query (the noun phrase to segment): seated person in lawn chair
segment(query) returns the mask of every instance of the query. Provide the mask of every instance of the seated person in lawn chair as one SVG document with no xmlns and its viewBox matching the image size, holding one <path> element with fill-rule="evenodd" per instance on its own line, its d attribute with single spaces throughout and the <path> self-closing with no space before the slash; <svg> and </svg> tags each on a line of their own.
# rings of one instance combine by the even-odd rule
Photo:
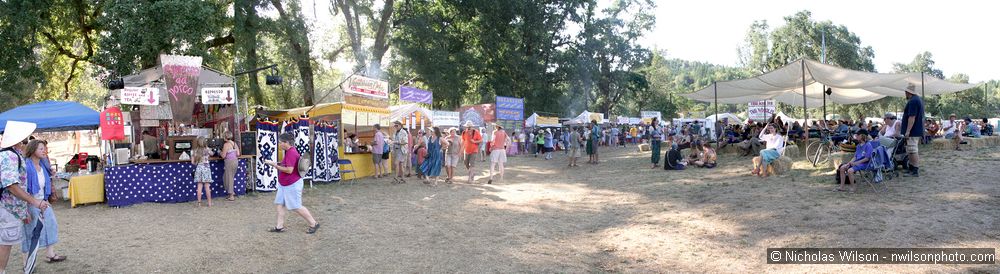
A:
<svg viewBox="0 0 1000 274">
<path fill-rule="evenodd" d="M 850 162 L 843 164 L 838 167 L 838 178 L 839 185 L 836 191 L 849 191 L 844 187 L 851 185 L 849 192 L 855 192 L 855 173 L 867 169 L 868 166 L 871 159 L 872 151 L 879 145 L 875 142 L 869 142 L 870 136 L 868 130 L 861 129 L 854 133 L 855 141 L 857 141 L 859 145 L 855 148 L 855 156 Z"/>
</svg>

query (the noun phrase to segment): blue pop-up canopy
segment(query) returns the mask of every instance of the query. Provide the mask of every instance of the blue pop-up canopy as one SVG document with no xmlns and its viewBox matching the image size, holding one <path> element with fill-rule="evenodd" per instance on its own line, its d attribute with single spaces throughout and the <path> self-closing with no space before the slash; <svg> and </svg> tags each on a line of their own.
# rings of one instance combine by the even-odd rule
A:
<svg viewBox="0 0 1000 274">
<path fill-rule="evenodd" d="M 28 105 L 20 106 L 0 114 L 0 131 L 3 131 L 8 120 L 37 123 L 37 132 L 54 131 L 91 130 L 99 128 L 100 118 L 100 113 L 81 104 L 75 102 L 53 101 L 45 101 Z"/>
</svg>

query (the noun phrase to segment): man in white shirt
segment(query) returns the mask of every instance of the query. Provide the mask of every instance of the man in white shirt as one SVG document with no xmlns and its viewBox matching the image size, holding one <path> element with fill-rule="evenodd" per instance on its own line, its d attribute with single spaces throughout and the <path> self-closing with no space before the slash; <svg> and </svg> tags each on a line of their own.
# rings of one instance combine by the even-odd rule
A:
<svg viewBox="0 0 1000 274">
<path fill-rule="evenodd" d="M 956 121 L 957 115 L 955 114 L 951 114 L 948 121 L 942 121 L 942 128 L 944 132 L 945 139 L 951 139 L 954 146 L 955 150 L 961 150 L 959 146 L 961 142 L 962 137 L 960 129 L 960 122 Z"/>
</svg>

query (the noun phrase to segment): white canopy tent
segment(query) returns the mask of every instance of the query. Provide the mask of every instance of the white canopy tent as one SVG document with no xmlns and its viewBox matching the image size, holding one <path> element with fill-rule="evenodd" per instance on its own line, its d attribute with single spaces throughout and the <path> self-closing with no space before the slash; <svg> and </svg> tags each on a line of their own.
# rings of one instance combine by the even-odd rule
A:
<svg viewBox="0 0 1000 274">
<path fill-rule="evenodd" d="M 743 119 L 736 115 L 731 113 L 722 113 L 718 114 L 712 115 L 706 118 L 706 123 L 715 125 L 716 120 L 725 121 L 729 124 L 740 124 Z"/>
<path fill-rule="evenodd" d="M 434 116 L 432 111 L 420 106 L 414 102 L 410 104 L 390 106 L 390 121 L 403 121 L 410 118 L 412 113 L 419 112 L 421 116 L 421 120 L 432 121 Z"/>
<path fill-rule="evenodd" d="M 827 97 L 832 103 L 845 104 L 855 104 L 869 102 L 889 96 L 904 97 L 904 90 L 908 84 L 914 84 L 920 93 L 933 95 L 951 93 L 973 88 L 979 84 L 968 84 L 954 83 L 932 77 L 925 77 L 920 73 L 895 74 L 891 73 L 877 73 L 857 71 L 820 63 L 816 61 L 802 59 L 761 75 L 745 79 L 719 82 L 695 92 L 681 95 L 688 98 L 705 102 L 714 102 L 730 104 L 737 104 L 770 99 L 799 107 L 822 106 Z M 832 92 L 825 97 L 824 88 L 829 88 Z"/>
</svg>

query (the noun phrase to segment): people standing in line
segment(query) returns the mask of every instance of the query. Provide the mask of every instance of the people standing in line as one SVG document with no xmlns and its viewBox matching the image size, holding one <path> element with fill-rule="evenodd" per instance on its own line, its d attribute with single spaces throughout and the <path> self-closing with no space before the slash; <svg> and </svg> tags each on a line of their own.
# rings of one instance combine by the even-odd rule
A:
<svg viewBox="0 0 1000 274">
<path fill-rule="evenodd" d="M 32 218 L 28 210 L 29 205 L 37 209 L 41 212 L 49 210 L 50 204 L 43 199 L 37 199 L 27 191 L 27 159 L 22 155 L 31 133 L 36 129 L 36 124 L 16 121 L 7 121 L 3 136 L 0 140 L 0 185 L 4 190 L 0 195 L 0 247 L 0 270 L 6 269 L 12 245 L 22 244 L 22 239 L 25 235 L 22 226 L 27 223 L 39 222 Z"/>
<path fill-rule="evenodd" d="M 506 152 L 509 141 L 507 134 L 501 124 L 495 124 L 495 129 L 493 132 L 493 137 L 491 138 L 490 149 L 491 164 L 490 165 L 489 178 L 487 184 L 492 184 L 494 176 L 494 168 L 498 168 L 498 173 L 500 177 L 500 181 L 504 181 L 504 165 L 507 161 Z"/>
<path fill-rule="evenodd" d="M 592 126 L 591 133 L 591 138 L 596 141 L 601 139 L 601 129 L 596 120 L 591 121 Z M 593 159 L 592 164 L 599 164 L 600 160 L 599 159 L 599 149 L 596 143 L 593 147 L 593 153 L 592 157 Z"/>
<path fill-rule="evenodd" d="M 471 121 L 467 121 L 465 125 L 465 129 L 462 133 L 462 143 L 464 147 L 464 157 L 463 162 L 468 172 L 468 183 L 473 183 L 474 181 L 473 169 L 475 160 L 474 158 L 479 152 L 479 147 L 483 140 L 479 130 L 476 129 Z"/>
<path fill-rule="evenodd" d="M 443 146 L 448 144 L 446 140 L 442 140 L 442 134 L 439 127 L 433 127 L 431 135 L 428 141 L 426 158 L 420 167 L 425 179 L 425 185 L 430 179 L 436 187 L 440 175 L 444 157 L 442 149 Z"/>
<path fill-rule="evenodd" d="M 904 110 L 901 127 L 906 143 L 906 152 L 908 155 L 909 167 L 909 171 L 908 175 L 915 177 L 919 177 L 919 162 L 918 145 L 924 134 L 924 127 L 922 121 L 925 121 L 925 111 L 924 104 L 921 97 L 915 94 L 915 85 L 911 83 L 905 89 L 905 94 L 908 101 Z"/>
<path fill-rule="evenodd" d="M 55 174 L 52 170 L 47 154 L 47 142 L 40 140 L 31 140 L 27 146 L 26 155 L 28 159 L 26 166 L 27 192 L 38 200 L 46 200 L 51 203 L 58 200 L 52 180 Z M 46 261 L 50 263 L 63 261 L 67 257 L 56 254 L 54 246 L 58 241 L 58 224 L 53 210 L 50 206 L 43 211 L 34 206 L 28 206 L 31 217 L 41 221 L 43 225 L 42 232 L 39 237 L 37 246 L 45 249 Z M 35 228 L 36 222 L 30 222 L 23 225 L 23 232 L 29 236 Z M 30 237 L 24 237 L 21 247 L 23 253 L 29 253 Z"/>
<path fill-rule="evenodd" d="M 376 179 L 384 177 L 388 175 L 388 173 L 385 167 L 385 160 L 388 155 L 384 153 L 387 146 L 385 136 L 381 130 L 381 126 L 378 124 L 374 124 L 374 129 L 375 131 L 372 149 L 372 156 L 373 162 L 375 169 L 375 177 Z"/>
<path fill-rule="evenodd" d="M 288 210 L 290 210 L 298 214 L 308 223 L 309 227 L 305 233 L 312 234 L 321 226 L 314 218 L 306 207 L 302 205 L 302 200 L 303 180 L 299 174 L 298 165 L 301 156 L 293 144 L 295 138 L 294 134 L 285 132 L 279 135 L 278 149 L 284 151 L 284 159 L 279 163 L 272 161 L 266 161 L 265 163 L 276 168 L 278 172 L 278 181 L 279 183 L 274 202 L 277 209 L 277 220 L 275 226 L 268 231 L 278 233 L 285 231 L 285 216 Z"/>
<path fill-rule="evenodd" d="M 204 137 L 198 137 L 191 151 L 191 163 L 195 166 L 194 179 L 193 181 L 197 184 L 196 193 L 198 207 L 202 207 L 202 190 L 206 196 L 208 208 L 212 206 L 212 195 L 211 191 L 212 175 L 209 165 L 209 159 L 211 152 L 207 145 Z"/>
<path fill-rule="evenodd" d="M 653 117 L 650 125 L 647 130 L 649 133 L 650 138 L 650 142 L 652 169 L 659 167 L 660 154 L 662 141 L 662 129 L 659 125 L 658 119 L 655 117 Z"/>
<path fill-rule="evenodd" d="M 569 167 L 574 167 L 578 166 L 577 161 L 581 155 L 580 151 L 582 138 L 578 127 L 573 127 L 569 134 L 568 142 L 569 160 Z"/>
<path fill-rule="evenodd" d="M 238 163 L 238 157 L 239 153 L 237 144 L 234 140 L 234 136 L 232 132 L 225 132 L 224 137 L 226 142 L 223 146 L 222 153 L 224 156 L 224 174 L 223 178 L 224 186 L 228 194 L 227 201 L 235 201 L 236 195 L 234 189 L 234 184 Z"/>
<path fill-rule="evenodd" d="M 410 160 L 407 148 L 409 145 L 409 134 L 399 121 L 395 121 L 393 126 L 396 131 L 392 142 L 393 150 L 392 160 L 396 173 L 394 180 L 394 183 L 400 184 L 405 183 L 404 174 L 407 164 Z"/>
</svg>

